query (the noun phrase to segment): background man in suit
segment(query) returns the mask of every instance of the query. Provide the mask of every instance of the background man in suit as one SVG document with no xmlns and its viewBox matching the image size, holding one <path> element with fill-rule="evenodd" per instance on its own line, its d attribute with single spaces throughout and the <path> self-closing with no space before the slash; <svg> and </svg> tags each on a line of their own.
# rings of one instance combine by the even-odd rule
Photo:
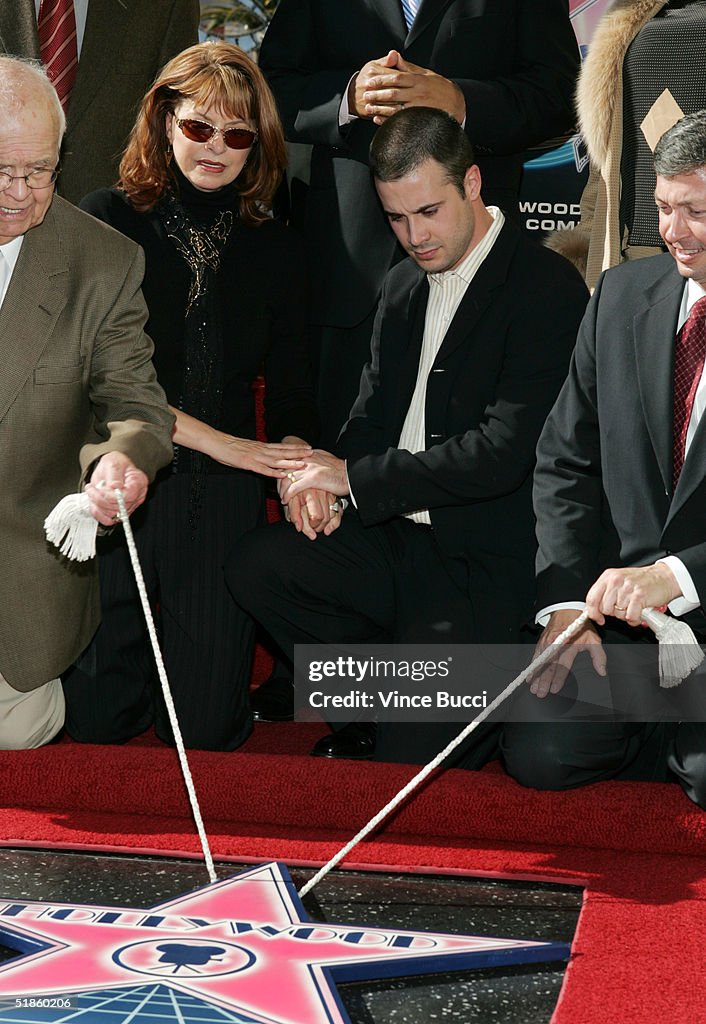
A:
<svg viewBox="0 0 706 1024">
<path fill-rule="evenodd" d="M 372 356 L 336 456 L 319 450 L 281 493 L 285 501 L 310 486 L 352 499 L 336 532 L 326 529 L 313 544 L 284 523 L 251 533 L 239 543 L 226 568 L 233 596 L 262 622 L 291 658 L 294 642 L 384 642 L 391 639 L 514 642 L 533 602 L 534 525 L 530 494 L 536 439 L 563 380 L 588 292 L 570 263 L 529 241 L 496 207 L 486 208 L 481 198 L 481 175 L 467 136 L 452 116 L 431 108 L 411 107 L 397 113 L 380 128 L 371 148 L 371 161 L 385 214 L 410 258 L 395 266 L 386 279 L 373 337 Z M 417 729 L 412 725 L 381 731 L 378 757 L 416 761 L 433 752 L 445 727 Z M 314 752 L 326 756 L 371 756 L 372 742 L 356 727 L 321 740 Z"/>
<path fill-rule="evenodd" d="M 357 395 L 362 368 L 369 358 L 373 318 L 386 272 L 402 255 L 385 221 L 368 170 L 368 150 L 378 125 L 402 106 L 421 105 L 446 110 L 463 124 L 477 155 L 486 201 L 515 216 L 522 166 L 522 152 L 528 147 L 574 128 L 573 94 L 580 59 L 566 0 L 345 0 L 281 0 L 263 41 L 259 62 L 275 94 L 289 141 L 313 145 L 305 210 L 301 211 L 297 190 L 293 194 L 293 218 L 302 224 L 311 252 L 311 318 L 319 345 L 319 395 L 323 445 L 333 445 Z"/>
<path fill-rule="evenodd" d="M 541 697 L 560 691 L 566 671 L 579 651 L 587 649 L 599 674 L 610 668 L 610 649 L 603 648 L 600 637 L 644 642 L 645 630 L 639 628 L 642 608 L 667 604 L 674 615 L 685 615 L 702 639 L 706 638 L 704 603 L 706 596 L 706 433 L 702 420 L 706 390 L 703 372 L 706 335 L 706 110 L 684 117 L 660 139 L 654 154 L 660 234 L 670 252 L 609 270 L 600 278 L 580 331 L 569 376 L 539 442 L 535 489 L 538 537 L 539 620 L 546 625 L 539 644 L 544 648 L 578 615 L 584 601 L 592 620 L 554 666 L 530 686 Z M 508 726 L 504 735 L 508 768 L 523 783 L 540 788 L 562 788 L 616 776 L 664 780 L 675 773 L 691 798 L 706 807 L 706 725 L 694 723 L 618 723 L 610 724 Z M 692 681 L 703 689 L 703 676 Z M 613 628 L 603 628 L 608 615 Z"/>
<path fill-rule="evenodd" d="M 54 89 L 38 66 L 0 56 L 0 341 L 3 357 L 0 372 L 0 528 L 4 561 L 0 584 L 0 748 L 36 747 L 50 740 L 63 725 L 63 697 L 58 676 L 86 646 L 98 624 L 99 603 L 96 565 L 70 563 L 45 541 L 42 521 L 59 500 L 85 480 L 93 516 L 105 526 L 114 525 L 118 507 L 112 489 L 123 488 L 129 512 L 144 500 L 149 478 L 171 458 L 171 417 L 151 364 L 152 345 L 143 331 L 146 311 L 140 290 L 144 261 L 139 247 L 52 195 L 63 127 L 63 112 Z"/>
<path fill-rule="evenodd" d="M 68 119 L 62 150 L 62 168 L 56 189 L 74 204 L 94 188 L 112 186 L 117 178 L 117 166 L 135 118 L 137 107 L 159 69 L 177 53 L 198 41 L 200 0 L 41 0 L 13 0 L 0 6 L 0 52 L 45 61 L 52 79 L 58 74 L 57 83 Z M 64 57 L 51 58 L 50 38 L 68 32 L 74 25 L 74 40 L 66 36 L 66 48 L 75 55 L 71 66 L 63 66 Z M 42 47 L 37 23 L 48 16 L 47 41 Z"/>
</svg>

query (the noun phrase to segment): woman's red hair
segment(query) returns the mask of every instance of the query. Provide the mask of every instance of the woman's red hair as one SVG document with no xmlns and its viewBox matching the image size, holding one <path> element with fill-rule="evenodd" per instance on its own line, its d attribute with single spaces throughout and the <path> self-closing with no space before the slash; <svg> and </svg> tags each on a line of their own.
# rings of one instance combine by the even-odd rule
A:
<svg viewBox="0 0 706 1024">
<path fill-rule="evenodd" d="M 267 219 L 274 195 L 286 167 L 287 157 L 282 126 L 271 91 L 257 65 L 237 46 L 223 42 L 208 42 L 195 45 L 183 51 L 166 64 L 143 99 L 120 165 L 120 186 L 127 194 L 134 208 L 143 212 L 152 208 L 173 183 L 165 118 L 184 99 L 192 100 L 197 106 L 213 107 L 233 116 L 245 118 L 255 125 L 258 137 L 237 180 L 240 197 L 240 216 L 246 223 L 255 224 Z"/>
</svg>

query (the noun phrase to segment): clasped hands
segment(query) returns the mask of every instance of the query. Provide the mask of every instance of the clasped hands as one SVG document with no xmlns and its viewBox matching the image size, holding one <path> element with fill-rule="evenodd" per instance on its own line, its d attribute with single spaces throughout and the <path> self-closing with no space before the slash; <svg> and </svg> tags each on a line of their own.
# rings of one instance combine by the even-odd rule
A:
<svg viewBox="0 0 706 1024">
<path fill-rule="evenodd" d="M 577 655 L 583 651 L 587 651 L 597 675 L 606 676 L 606 654 L 595 626 L 605 624 L 606 615 L 621 619 L 631 626 L 640 626 L 643 608 L 663 608 L 682 593 L 672 570 L 662 562 L 647 566 L 605 570 L 587 593 L 585 609 L 590 620 L 557 654 L 555 658 L 530 682 L 530 692 L 541 698 L 560 692 Z M 561 609 L 552 612 L 535 648 L 534 657 L 556 641 L 559 636 L 581 613 L 578 609 Z"/>
<path fill-rule="evenodd" d="M 293 494 L 289 492 L 293 476 L 307 467 L 308 461 L 314 453 L 310 445 L 301 438 L 291 435 L 285 436 L 280 443 L 270 443 L 240 438 L 207 428 L 208 444 L 203 448 L 212 457 L 225 464 L 276 479 L 279 496 L 283 506 L 285 518 L 300 532 L 313 541 L 319 533 L 331 534 L 340 524 L 340 512 L 336 504 L 337 495 L 320 487 L 310 486 Z M 183 428 L 195 422 L 180 414 Z"/>
<path fill-rule="evenodd" d="M 342 460 L 323 450 L 313 450 L 310 455 L 296 461 L 292 460 L 277 484 L 280 499 L 285 509 L 286 518 L 310 539 L 314 540 L 319 533 L 329 535 L 340 526 L 343 509 L 339 499 L 348 494 L 348 486 L 345 464 Z"/>
<path fill-rule="evenodd" d="M 390 50 L 386 56 L 367 62 L 350 83 L 348 95 L 349 111 L 359 117 L 373 120 L 375 124 L 379 125 L 401 108 L 407 106 L 424 106 L 445 110 L 460 123 L 464 121 L 466 114 L 465 98 L 459 87 L 452 81 L 432 71 L 405 60 L 397 50 Z"/>
</svg>

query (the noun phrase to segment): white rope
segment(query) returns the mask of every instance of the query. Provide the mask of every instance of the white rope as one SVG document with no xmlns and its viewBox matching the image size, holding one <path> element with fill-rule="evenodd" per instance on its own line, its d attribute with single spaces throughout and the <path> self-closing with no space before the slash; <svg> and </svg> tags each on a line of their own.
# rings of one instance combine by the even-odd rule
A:
<svg viewBox="0 0 706 1024">
<path fill-rule="evenodd" d="M 584 611 L 539 655 L 431 761 L 425 766 L 336 854 L 299 890 L 298 895 L 302 898 L 316 885 L 359 843 L 365 838 L 386 818 L 466 739 L 497 707 L 543 665 L 557 654 L 557 648 L 577 633 L 588 620 L 588 614 Z"/>
<path fill-rule="evenodd" d="M 199 837 L 209 878 L 213 884 L 217 880 L 210 848 L 203 823 L 202 817 L 178 721 L 158 640 L 137 551 L 122 492 L 116 488 L 115 493 L 119 509 L 119 518 L 124 528 L 127 544 L 154 655 L 185 784 Z"/>
<path fill-rule="evenodd" d="M 342 848 L 299 890 L 299 897 L 305 896 L 357 845 L 383 821 L 494 711 L 517 689 L 555 654 L 558 648 L 578 632 L 589 619 L 585 610 L 431 761 L 424 767 Z M 210 850 L 157 637 L 139 560 L 122 492 L 116 488 L 115 493 L 136 581 L 181 766 L 210 881 L 217 881 Z M 654 631 L 660 645 L 660 684 L 669 687 L 677 685 L 705 659 L 693 631 L 687 625 L 647 607 L 643 611 L 644 620 Z M 95 555 L 95 535 L 97 524 L 90 514 L 86 494 L 65 498 L 44 522 L 48 540 L 61 547 L 62 553 L 77 560 L 85 560 Z"/>
</svg>

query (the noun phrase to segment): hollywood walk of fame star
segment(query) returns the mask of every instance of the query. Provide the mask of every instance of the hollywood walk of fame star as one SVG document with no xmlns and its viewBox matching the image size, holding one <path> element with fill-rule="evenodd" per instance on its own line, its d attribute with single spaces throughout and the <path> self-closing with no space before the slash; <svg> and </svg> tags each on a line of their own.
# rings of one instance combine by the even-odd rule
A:
<svg viewBox="0 0 706 1024">
<path fill-rule="evenodd" d="M 76 1024 L 183 1021 L 200 1019 L 263 1024 L 346 1024 L 348 1019 L 337 994 L 334 982 L 403 976 L 501 964 L 566 959 L 569 947 L 563 944 L 313 922 L 306 913 L 285 866 L 269 862 L 145 910 L 88 905 L 0 900 L 0 940 L 21 955 L 0 965 L 0 1017 L 3 1022 L 72 1021 Z M 70 1011 L 46 1004 L 73 993 L 82 993 Z M 208 1008 L 216 1016 L 191 1016 L 186 1004 Z M 45 997 L 41 1007 L 30 1005 L 32 993 Z"/>
</svg>

